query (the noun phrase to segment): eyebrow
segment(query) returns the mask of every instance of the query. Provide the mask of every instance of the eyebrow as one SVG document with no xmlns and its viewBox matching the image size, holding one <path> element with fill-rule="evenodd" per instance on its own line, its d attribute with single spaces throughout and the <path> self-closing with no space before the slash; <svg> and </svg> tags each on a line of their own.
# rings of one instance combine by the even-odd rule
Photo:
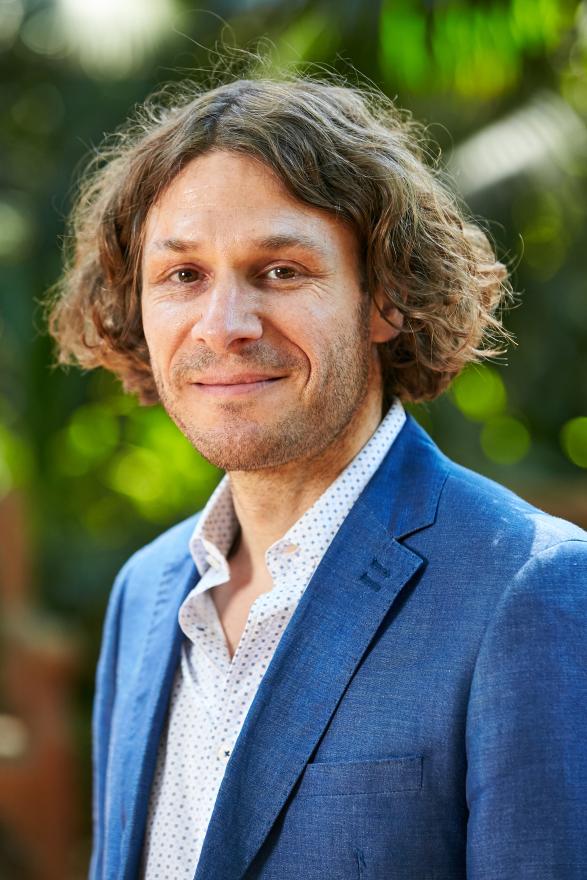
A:
<svg viewBox="0 0 587 880">
<path fill-rule="evenodd" d="M 254 240 L 250 243 L 259 250 L 273 251 L 289 247 L 303 248 L 323 257 L 327 257 L 327 251 L 316 242 L 313 238 L 302 233 L 294 234 L 283 234 L 272 235 L 259 239 Z M 153 250 L 168 250 L 178 253 L 184 253 L 191 250 L 196 250 L 201 246 L 201 242 L 193 239 L 184 239 L 170 238 L 154 242 L 152 246 Z"/>
</svg>

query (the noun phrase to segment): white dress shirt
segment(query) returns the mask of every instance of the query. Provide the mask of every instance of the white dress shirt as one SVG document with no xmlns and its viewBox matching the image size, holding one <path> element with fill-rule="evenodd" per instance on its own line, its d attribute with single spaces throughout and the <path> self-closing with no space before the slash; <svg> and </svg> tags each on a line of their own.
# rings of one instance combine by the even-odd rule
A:
<svg viewBox="0 0 587 880">
<path fill-rule="evenodd" d="M 248 711 L 278 643 L 308 583 L 351 508 L 383 460 L 406 420 L 401 402 L 395 401 L 372 436 L 336 479 L 280 540 L 269 546 L 265 556 L 273 587 L 254 601 L 232 661 L 210 590 L 231 579 L 227 557 L 240 528 L 233 506 L 230 477 L 224 477 L 208 501 L 190 539 L 189 548 L 201 578 L 180 607 L 179 624 L 185 636 L 170 699 L 168 716 L 160 741 L 149 806 L 143 852 L 142 876 L 147 880 L 192 880 L 225 769 Z"/>
</svg>

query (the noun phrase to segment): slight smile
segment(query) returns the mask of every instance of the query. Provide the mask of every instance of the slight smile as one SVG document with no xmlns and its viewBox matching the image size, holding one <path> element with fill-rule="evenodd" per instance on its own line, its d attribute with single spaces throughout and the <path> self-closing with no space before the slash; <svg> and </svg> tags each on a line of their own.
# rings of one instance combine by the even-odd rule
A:
<svg viewBox="0 0 587 880">
<path fill-rule="evenodd" d="M 266 377 L 262 378 L 252 378 L 240 379 L 236 381 L 212 382 L 201 382 L 191 383 L 195 387 L 201 392 L 208 395 L 219 396 L 238 396 L 248 394 L 268 388 L 284 377 Z"/>
</svg>

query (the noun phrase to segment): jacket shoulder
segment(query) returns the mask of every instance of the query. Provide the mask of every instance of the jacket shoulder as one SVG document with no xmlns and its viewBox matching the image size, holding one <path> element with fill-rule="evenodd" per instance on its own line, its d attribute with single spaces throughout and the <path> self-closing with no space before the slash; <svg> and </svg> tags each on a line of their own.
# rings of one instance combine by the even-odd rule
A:
<svg viewBox="0 0 587 880">
<path fill-rule="evenodd" d="M 560 544 L 569 541 L 587 542 L 587 532 L 574 523 L 548 513 L 527 501 L 510 489 L 480 474 L 449 460 L 447 480 L 444 485 L 439 508 L 439 516 L 461 519 L 467 533 L 474 533 L 479 541 L 484 538 L 495 546 L 499 545 L 502 550 L 506 541 L 524 542 L 530 558 Z"/>
</svg>

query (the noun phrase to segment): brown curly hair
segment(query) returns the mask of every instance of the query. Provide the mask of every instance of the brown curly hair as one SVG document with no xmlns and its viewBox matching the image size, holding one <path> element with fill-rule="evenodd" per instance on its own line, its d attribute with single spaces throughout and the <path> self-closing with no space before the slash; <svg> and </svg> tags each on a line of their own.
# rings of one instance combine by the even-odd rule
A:
<svg viewBox="0 0 587 880">
<path fill-rule="evenodd" d="M 192 84 L 164 89 L 144 104 L 131 121 L 98 151 L 85 173 L 71 219 L 67 266 L 47 305 L 49 330 L 58 343 L 57 362 L 109 368 L 144 405 L 158 401 L 141 320 L 141 248 L 145 219 L 153 203 L 188 162 L 212 149 L 229 150 L 259 158 L 276 172 L 290 192 L 302 202 L 332 212 L 352 224 L 360 243 L 363 276 L 367 290 L 383 289 L 391 303 L 403 316 L 403 328 L 396 338 L 380 346 L 385 405 L 396 395 L 404 401 L 431 400 L 440 394 L 468 362 L 503 353 L 498 344 L 508 339 L 497 312 L 512 294 L 505 267 L 497 259 L 486 234 L 466 217 L 436 168 L 426 161 L 425 130 L 378 91 L 299 76 L 284 78 L 237 79 L 208 90 Z"/>
</svg>

